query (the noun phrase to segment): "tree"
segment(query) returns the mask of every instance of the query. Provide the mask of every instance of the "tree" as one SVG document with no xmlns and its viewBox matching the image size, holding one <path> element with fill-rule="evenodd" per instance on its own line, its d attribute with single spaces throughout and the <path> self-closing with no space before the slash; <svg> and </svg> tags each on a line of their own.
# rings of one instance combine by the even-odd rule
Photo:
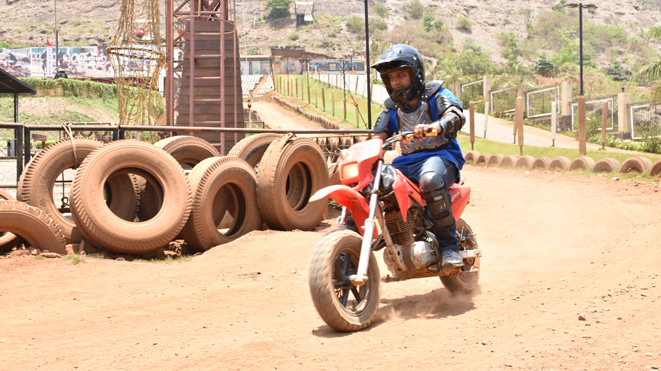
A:
<svg viewBox="0 0 661 371">
<path fill-rule="evenodd" d="M 289 12 L 291 4 L 291 0 L 268 0 L 264 5 L 265 8 L 270 10 L 267 17 L 271 19 L 275 19 L 288 17 L 290 13 Z"/>
<path fill-rule="evenodd" d="M 424 13 L 423 20 L 423 27 L 426 32 L 430 32 L 433 29 L 434 25 L 434 13 L 429 10 Z"/>
<path fill-rule="evenodd" d="M 542 54 L 538 60 L 535 63 L 534 67 L 536 72 L 540 74 L 545 77 L 550 77 L 553 73 L 555 69 L 555 65 L 549 60 L 547 58 L 546 54 Z"/>
<path fill-rule="evenodd" d="M 661 100 L 661 55 L 657 55 L 650 63 L 643 67 L 634 75 L 634 79 L 639 81 L 644 80 L 656 80 L 656 82 L 652 88 L 651 95 L 652 102 L 656 103 Z M 649 34 L 651 38 L 661 39 L 661 26 L 657 25 L 650 29 Z"/>
<path fill-rule="evenodd" d="M 611 78 L 615 81 L 623 81 L 628 79 L 626 75 L 623 70 L 622 70 L 620 61 L 615 60 L 610 66 L 604 68 L 607 77 Z"/>
</svg>

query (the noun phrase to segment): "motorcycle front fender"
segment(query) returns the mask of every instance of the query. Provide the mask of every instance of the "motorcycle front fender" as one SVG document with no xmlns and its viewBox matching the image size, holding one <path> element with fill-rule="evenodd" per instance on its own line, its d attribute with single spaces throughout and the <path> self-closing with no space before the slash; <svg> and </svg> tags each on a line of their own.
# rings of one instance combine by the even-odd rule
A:
<svg viewBox="0 0 661 371">
<path fill-rule="evenodd" d="M 362 236 L 364 233 L 363 228 L 365 221 L 369 216 L 369 204 L 366 202 L 365 197 L 355 190 L 345 185 L 334 185 L 318 190 L 310 199 L 311 202 L 320 200 L 326 197 L 329 197 L 348 209 L 351 213 L 355 223 Z"/>
</svg>

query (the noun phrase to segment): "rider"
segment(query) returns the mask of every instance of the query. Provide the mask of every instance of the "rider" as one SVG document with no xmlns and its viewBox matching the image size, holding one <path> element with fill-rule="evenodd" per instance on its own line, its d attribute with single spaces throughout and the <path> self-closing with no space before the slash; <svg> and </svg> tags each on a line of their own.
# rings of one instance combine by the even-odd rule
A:
<svg viewBox="0 0 661 371">
<path fill-rule="evenodd" d="M 413 47 L 400 44 L 388 48 L 371 67 L 379 72 L 390 97 L 385 102 L 384 110 L 377 119 L 374 130 L 376 138 L 384 140 L 398 132 L 413 131 L 416 138 L 409 143 L 402 143 L 402 155 L 396 158 L 391 164 L 419 186 L 428 206 L 430 218 L 433 222 L 432 230 L 440 245 L 443 268 L 462 266 L 464 261 L 459 253 L 459 241 L 455 235 L 456 229 L 448 187 L 459 180 L 459 171 L 465 162 L 461 149 L 455 138 L 457 133 L 464 125 L 465 118 L 461 104 L 454 94 L 442 87 L 443 81 L 433 81 L 425 83 L 424 65 L 421 56 Z M 437 136 L 424 137 L 432 129 L 436 129 Z"/>
</svg>

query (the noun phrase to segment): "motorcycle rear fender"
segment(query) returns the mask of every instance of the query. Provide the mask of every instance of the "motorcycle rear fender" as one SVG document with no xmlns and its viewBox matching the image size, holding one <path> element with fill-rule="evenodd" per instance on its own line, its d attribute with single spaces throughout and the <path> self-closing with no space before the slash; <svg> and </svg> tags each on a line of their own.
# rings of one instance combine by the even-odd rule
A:
<svg viewBox="0 0 661 371">
<path fill-rule="evenodd" d="M 470 198 L 471 188 L 466 186 L 462 186 L 455 184 L 448 190 L 452 201 L 451 204 L 452 209 L 455 220 L 459 219 L 467 206 Z"/>
<path fill-rule="evenodd" d="M 310 202 L 320 200 L 326 197 L 329 197 L 348 209 L 351 213 L 355 223 L 362 236 L 364 232 L 363 228 L 365 221 L 369 216 L 369 205 L 366 201 L 364 196 L 352 188 L 345 185 L 333 185 L 319 190 L 310 198 Z M 377 228 L 375 228 L 374 236 L 379 236 Z"/>
</svg>

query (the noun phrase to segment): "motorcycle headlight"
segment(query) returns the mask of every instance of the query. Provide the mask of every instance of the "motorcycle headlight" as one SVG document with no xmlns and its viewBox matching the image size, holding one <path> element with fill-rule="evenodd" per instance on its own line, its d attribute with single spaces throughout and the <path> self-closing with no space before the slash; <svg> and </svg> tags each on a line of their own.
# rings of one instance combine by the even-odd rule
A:
<svg viewBox="0 0 661 371">
<path fill-rule="evenodd" d="M 353 164 L 349 164 L 342 166 L 341 171 L 341 178 L 344 179 L 351 179 L 357 177 L 359 173 L 358 164 L 356 163 L 351 163 Z"/>
</svg>

